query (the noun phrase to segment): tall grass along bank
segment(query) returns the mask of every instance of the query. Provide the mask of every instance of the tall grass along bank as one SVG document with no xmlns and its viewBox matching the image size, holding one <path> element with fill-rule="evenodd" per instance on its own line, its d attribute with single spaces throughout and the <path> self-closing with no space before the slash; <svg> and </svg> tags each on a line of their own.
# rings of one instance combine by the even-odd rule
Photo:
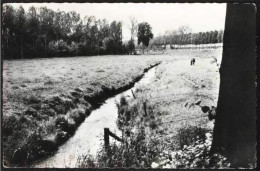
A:
<svg viewBox="0 0 260 171">
<path fill-rule="evenodd" d="M 141 62 L 136 58 L 129 61 L 127 69 L 119 68 L 122 72 L 118 73 L 116 68 L 112 67 L 116 62 L 118 67 L 125 67 L 124 63 L 127 58 L 111 57 L 108 64 L 102 65 L 102 70 L 97 64 L 94 68 L 92 63 L 108 61 L 109 60 L 103 57 L 100 59 L 95 59 L 81 58 L 73 62 L 67 59 L 67 63 L 63 64 L 61 68 L 68 68 L 61 70 L 57 70 L 54 68 L 49 70 L 50 62 L 57 63 L 54 67 L 60 67 L 59 63 L 60 59 L 52 60 L 43 60 L 42 67 L 45 69 L 39 70 L 35 70 L 40 65 L 36 62 L 31 60 L 19 61 L 4 61 L 4 73 L 3 122 L 3 156 L 5 166 L 26 166 L 36 160 L 41 159 L 50 155 L 56 151 L 60 145 L 73 135 L 77 128 L 90 113 L 93 109 L 97 108 L 105 99 L 125 90 L 131 87 L 136 81 L 140 80 L 144 73 L 150 68 L 158 64 L 158 62 L 149 60 Z M 18 63 L 24 66 L 22 68 L 25 74 L 15 75 L 17 69 L 12 68 Z M 36 76 L 43 71 L 52 72 L 49 76 L 41 77 Z M 79 67 L 79 63 L 83 61 L 87 63 Z M 78 70 L 74 69 L 76 65 Z M 36 74 L 30 74 L 31 72 Z"/>
</svg>

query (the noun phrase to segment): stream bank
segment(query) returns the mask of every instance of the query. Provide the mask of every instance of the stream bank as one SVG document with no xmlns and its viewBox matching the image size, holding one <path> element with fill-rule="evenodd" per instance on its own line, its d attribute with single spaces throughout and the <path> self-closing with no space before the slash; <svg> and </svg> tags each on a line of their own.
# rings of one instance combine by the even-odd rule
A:
<svg viewBox="0 0 260 171">
<path fill-rule="evenodd" d="M 121 135 L 121 132 L 117 128 L 116 122 L 117 118 L 117 110 L 116 101 L 120 101 L 119 100 L 121 96 L 132 96 L 131 90 L 135 90 L 137 86 L 148 83 L 150 78 L 154 77 L 155 71 L 155 67 L 161 63 L 157 63 L 152 65 L 145 69 L 143 74 L 135 78 L 134 81 L 127 85 L 116 90 L 110 89 L 104 89 L 103 92 L 98 95 L 89 95 L 87 96 L 81 95 L 89 104 L 90 108 L 85 109 L 85 113 L 89 113 L 87 118 L 79 121 L 79 127 L 77 128 L 63 140 L 64 142 L 59 145 L 56 150 L 53 151 L 46 160 L 43 160 L 32 165 L 34 167 L 58 167 L 62 168 L 67 167 L 75 167 L 76 159 L 82 155 L 89 153 L 94 155 L 100 146 L 99 142 L 103 137 L 103 127 L 109 127 L 115 134 Z"/>
</svg>

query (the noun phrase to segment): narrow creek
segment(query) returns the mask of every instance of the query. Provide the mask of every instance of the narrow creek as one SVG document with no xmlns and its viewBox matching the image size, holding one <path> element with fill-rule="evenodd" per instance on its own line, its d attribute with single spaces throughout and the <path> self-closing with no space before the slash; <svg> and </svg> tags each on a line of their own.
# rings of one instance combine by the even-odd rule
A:
<svg viewBox="0 0 260 171">
<path fill-rule="evenodd" d="M 131 90 L 135 91 L 139 86 L 147 85 L 155 75 L 156 67 L 153 67 L 145 73 L 143 77 L 140 81 L 136 82 L 132 88 L 125 91 L 117 95 L 106 100 L 102 106 L 97 109 L 92 111 L 89 117 L 86 118 L 84 122 L 80 125 L 75 133 L 67 142 L 60 146 L 57 152 L 52 156 L 42 161 L 32 165 L 32 167 L 41 168 L 73 168 L 78 167 L 77 163 L 77 159 L 82 156 L 88 154 L 94 156 L 98 150 L 104 142 L 103 141 L 104 128 L 109 128 L 111 132 L 112 132 L 121 137 L 122 133 L 117 127 L 116 121 L 118 116 L 118 109 L 116 105 L 119 101 L 122 96 L 124 96 L 128 99 L 133 97 Z M 110 142 L 114 143 L 112 137 Z"/>
</svg>

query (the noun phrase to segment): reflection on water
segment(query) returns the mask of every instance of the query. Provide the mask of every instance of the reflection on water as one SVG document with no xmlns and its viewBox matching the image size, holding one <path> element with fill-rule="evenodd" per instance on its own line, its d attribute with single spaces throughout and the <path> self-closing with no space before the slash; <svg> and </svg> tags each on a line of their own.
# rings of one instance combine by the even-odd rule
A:
<svg viewBox="0 0 260 171">
<path fill-rule="evenodd" d="M 129 98 L 133 98 L 131 90 L 135 91 L 138 86 L 141 86 L 149 83 L 151 79 L 155 74 L 155 67 L 154 67 L 148 71 L 141 80 L 134 85 L 134 87 L 126 91 L 106 100 L 104 104 L 97 109 L 92 111 L 89 117 L 86 118 L 84 122 L 80 125 L 75 133 L 66 143 L 59 147 L 59 150 L 51 157 L 33 166 L 42 168 L 47 167 L 61 168 L 70 167 L 77 167 L 77 159 L 83 155 L 89 154 L 95 156 L 96 153 L 101 146 L 103 142 L 104 127 L 111 129 L 109 130 L 119 136 L 123 135 L 117 127 L 116 122 L 118 114 L 118 110 L 115 102 L 119 102 L 121 96 L 125 96 Z M 110 142 L 114 143 L 112 137 Z"/>
</svg>

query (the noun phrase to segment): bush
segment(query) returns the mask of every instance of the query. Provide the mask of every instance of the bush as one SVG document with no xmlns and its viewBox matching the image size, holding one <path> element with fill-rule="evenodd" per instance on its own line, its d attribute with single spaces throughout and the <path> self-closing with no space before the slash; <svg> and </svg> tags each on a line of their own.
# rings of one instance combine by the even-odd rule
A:
<svg viewBox="0 0 260 171">
<path fill-rule="evenodd" d="M 36 95 L 32 94 L 33 95 L 27 95 L 23 97 L 22 96 L 22 100 L 28 104 L 37 104 L 41 102 L 41 101 Z"/>
<path fill-rule="evenodd" d="M 49 47 L 51 56 L 68 56 L 70 55 L 69 50 L 70 52 L 70 48 L 64 40 L 60 39 L 57 43 L 57 41 L 53 41 L 49 42 Z"/>
<path fill-rule="evenodd" d="M 116 168 L 120 167 L 120 168 L 124 167 L 131 168 L 150 168 L 151 164 L 163 149 L 158 139 L 147 139 L 145 131 L 143 127 L 137 134 L 131 136 L 125 143 L 118 144 L 111 144 L 109 149 L 107 151 L 104 147 L 100 150 L 95 158 L 88 156 L 83 157 L 83 161 L 82 159 L 79 163 L 79 167 L 103 167 Z"/>
<path fill-rule="evenodd" d="M 192 169 L 196 168 L 201 169 L 205 168 L 209 169 L 221 169 L 226 168 L 230 169 L 230 164 L 227 160 L 227 158 L 217 153 L 214 154 L 210 153 L 210 150 L 212 142 L 212 133 L 208 132 L 205 135 L 206 139 L 199 139 L 195 142 L 190 145 L 185 145 L 182 149 L 175 151 L 167 151 L 163 153 L 162 154 L 157 161 L 153 162 L 151 166 L 154 168 L 172 168 L 177 169 L 192 168 Z"/>
<path fill-rule="evenodd" d="M 15 130 L 14 131 L 14 126 L 18 125 L 19 121 L 19 117 L 16 115 L 10 115 L 12 116 L 7 116 L 3 117 L 2 128 L 3 138 L 7 138 L 8 136 L 12 135 Z"/>
<path fill-rule="evenodd" d="M 117 105 L 118 109 L 118 115 L 117 124 L 120 130 L 124 131 L 124 143 L 118 144 L 110 144 L 110 148 L 106 151 L 105 147 L 100 150 L 95 158 L 88 156 L 83 157 L 83 161 L 79 163 L 80 167 L 109 167 L 114 168 L 118 167 L 145 168 L 151 167 L 151 164 L 166 147 L 165 145 L 160 142 L 160 139 L 156 138 L 154 134 L 155 130 L 159 124 L 159 118 L 155 117 L 156 113 L 153 107 L 147 107 L 148 116 L 144 117 L 144 113 L 142 105 L 143 103 L 138 102 L 134 103 L 129 103 L 125 97 L 121 97 L 120 101 Z"/>
<path fill-rule="evenodd" d="M 177 148 L 181 149 L 185 146 L 183 145 L 190 145 L 195 142 L 199 139 L 206 140 L 205 133 L 209 131 L 208 129 L 199 127 L 197 126 L 193 126 L 189 125 L 187 126 L 182 127 L 178 129 L 177 130 L 177 134 L 175 138 L 175 140 L 177 143 Z"/>
<path fill-rule="evenodd" d="M 85 114 L 83 109 L 76 109 L 72 110 L 69 114 L 69 117 L 74 120 L 76 124 L 80 124 L 84 119 L 85 118 Z"/>
<path fill-rule="evenodd" d="M 34 135 L 37 129 L 37 125 L 35 121 L 32 121 L 31 117 L 30 116 L 26 116 L 21 114 L 21 116 L 14 114 L 10 116 L 5 116 L 3 119 L 3 127 L 2 125 L 3 133 L 3 141 L 4 151 L 3 151 L 5 158 L 5 160 L 11 163 L 14 163 L 18 165 L 25 165 L 30 159 L 30 150 L 36 149 L 34 147 L 41 134 L 37 134 L 37 138 L 36 139 Z"/>
</svg>

